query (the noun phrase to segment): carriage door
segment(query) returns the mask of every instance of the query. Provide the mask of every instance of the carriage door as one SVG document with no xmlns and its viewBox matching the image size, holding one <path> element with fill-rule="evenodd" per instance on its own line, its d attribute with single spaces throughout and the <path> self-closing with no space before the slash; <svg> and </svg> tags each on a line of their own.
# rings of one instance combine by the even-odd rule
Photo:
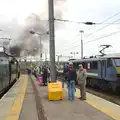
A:
<svg viewBox="0 0 120 120">
<path fill-rule="evenodd" d="M 106 60 L 101 60 L 101 78 L 103 78 L 103 80 L 106 76 L 106 64 L 107 66 L 106 62 L 107 64 Z"/>
</svg>

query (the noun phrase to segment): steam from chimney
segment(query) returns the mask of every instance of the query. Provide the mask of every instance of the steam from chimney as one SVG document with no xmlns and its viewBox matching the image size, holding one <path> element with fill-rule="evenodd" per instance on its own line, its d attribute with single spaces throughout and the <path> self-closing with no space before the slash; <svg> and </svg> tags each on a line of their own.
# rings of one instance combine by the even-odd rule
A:
<svg viewBox="0 0 120 120">
<path fill-rule="evenodd" d="M 10 53 L 16 57 L 19 57 L 21 52 L 21 47 L 17 45 L 18 46 L 12 46 L 10 49 Z"/>
<path fill-rule="evenodd" d="M 48 27 L 48 16 L 47 18 L 48 13 L 48 7 L 46 7 L 46 9 L 45 13 L 40 13 L 40 15 L 34 14 L 33 12 L 32 14 L 28 16 L 27 21 L 27 25 L 24 29 L 24 30 L 20 35 L 17 40 L 17 44 L 19 44 L 19 47 L 18 45 L 14 46 L 11 48 L 11 52 L 17 55 L 17 56 L 21 56 L 19 55 L 24 54 L 25 56 L 25 49 L 29 50 L 28 51 L 27 54 L 31 54 L 31 56 L 34 52 L 34 55 L 38 53 L 39 49 L 39 45 L 40 37 L 35 35 L 31 35 L 29 32 L 29 30 L 33 29 L 35 31 L 40 33 L 44 33 L 48 31 L 49 30 Z M 55 11 L 55 18 L 61 18 L 62 20 L 62 16 L 65 9 L 64 7 L 64 3 L 68 0 L 54 0 L 55 4 L 55 9 L 54 7 Z M 44 42 L 48 42 L 48 35 L 43 35 L 42 37 L 41 35 L 42 45 L 42 52 L 44 52 L 43 45 L 44 47 Z M 57 22 L 55 25 L 56 31 L 59 27 L 59 24 L 61 23 Z M 46 20 L 40 19 L 42 18 L 46 18 Z M 36 48 L 36 52 L 35 53 L 34 48 Z M 48 1 L 49 0 L 46 0 L 46 4 Z"/>
</svg>

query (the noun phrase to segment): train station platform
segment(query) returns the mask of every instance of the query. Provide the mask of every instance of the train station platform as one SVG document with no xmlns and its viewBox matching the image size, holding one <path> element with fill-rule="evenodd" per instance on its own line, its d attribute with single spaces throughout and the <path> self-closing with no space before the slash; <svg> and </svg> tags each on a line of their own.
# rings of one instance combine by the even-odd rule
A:
<svg viewBox="0 0 120 120">
<path fill-rule="evenodd" d="M 48 120 L 97 120 L 112 120 L 117 119 L 115 120 L 120 120 L 120 113 L 119 115 L 120 106 L 117 105 L 109 102 L 105 100 L 88 93 L 87 94 L 87 99 L 89 100 L 83 101 L 79 100 L 78 97 L 80 97 L 80 93 L 79 89 L 76 88 L 76 94 L 75 92 L 76 99 L 73 101 L 69 101 L 67 96 L 67 87 L 65 84 L 64 93 L 64 100 L 60 101 L 48 101 L 47 96 L 47 87 L 38 87 L 39 94 L 41 98 L 42 103 L 45 115 L 46 116 Z M 35 83 L 37 87 L 37 82 L 35 82 Z"/>
<path fill-rule="evenodd" d="M 0 120 L 17 120 L 19 119 L 19 115 L 21 110 L 24 99 L 25 93 L 27 86 L 28 80 L 28 76 L 22 75 L 16 82 L 10 89 L 0 100 Z"/>
<path fill-rule="evenodd" d="M 64 92 L 64 99 L 60 101 L 48 101 L 47 92 L 48 92 L 47 87 L 48 86 L 39 86 L 36 80 L 33 76 L 29 77 L 27 75 L 23 75 L 0 101 L 0 120 L 97 120 L 120 120 L 120 106 L 117 105 L 113 103 L 107 101 L 101 98 L 95 96 L 91 94 L 87 93 L 87 99 L 86 101 L 82 101 L 77 98 L 81 95 L 79 95 L 79 89 L 76 88 L 76 99 L 73 101 L 69 101 L 67 97 L 67 88 L 65 85 Z"/>
</svg>

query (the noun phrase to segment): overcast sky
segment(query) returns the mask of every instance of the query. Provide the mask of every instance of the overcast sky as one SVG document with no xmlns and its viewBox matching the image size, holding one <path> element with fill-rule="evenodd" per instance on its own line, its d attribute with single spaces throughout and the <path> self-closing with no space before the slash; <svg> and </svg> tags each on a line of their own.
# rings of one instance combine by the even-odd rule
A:
<svg viewBox="0 0 120 120">
<path fill-rule="evenodd" d="M 56 48 L 56 52 L 57 54 L 61 54 L 66 56 L 70 56 L 70 52 L 79 52 L 79 55 L 76 55 L 76 57 L 80 57 L 80 41 L 81 37 L 79 32 L 80 30 L 84 30 L 83 39 L 84 43 L 88 42 L 89 41 L 94 40 L 100 37 L 106 36 L 112 33 L 116 32 L 118 33 L 112 35 L 108 37 L 105 37 L 96 41 L 87 43 L 88 44 L 84 44 L 84 56 L 88 56 L 98 54 L 100 44 L 113 44 L 113 48 L 107 49 L 108 53 L 111 52 L 120 52 L 119 45 L 120 47 L 120 32 L 116 31 L 120 31 L 120 24 L 114 24 L 110 25 L 104 29 L 98 30 L 101 28 L 107 25 L 106 24 L 89 26 L 87 25 L 72 23 L 60 22 L 56 21 L 55 24 L 57 27 L 55 35 Z M 26 20 L 29 15 L 33 13 L 39 15 L 41 19 L 46 20 L 48 19 L 47 15 L 48 11 L 47 6 L 47 0 L 0 0 L 0 29 L 3 29 L 4 31 L 0 33 L 1 37 L 6 36 L 4 37 L 9 36 L 15 40 L 17 39 L 17 38 L 21 33 L 23 29 L 27 24 Z M 61 13 L 61 19 L 66 19 L 74 21 L 79 21 L 83 22 L 90 21 L 94 22 L 99 23 L 116 14 L 120 11 L 120 0 L 55 0 L 58 1 L 64 1 L 66 2 L 61 2 L 59 3 L 63 3 L 59 5 L 57 2 L 57 6 Z M 114 22 L 116 23 L 120 23 L 120 14 L 118 14 L 107 21 L 104 23 L 110 23 Z M 49 45 L 45 45 L 46 48 Z M 58 16 L 56 15 L 56 17 L 60 17 Z M 89 36 L 87 35 L 92 34 Z"/>
</svg>

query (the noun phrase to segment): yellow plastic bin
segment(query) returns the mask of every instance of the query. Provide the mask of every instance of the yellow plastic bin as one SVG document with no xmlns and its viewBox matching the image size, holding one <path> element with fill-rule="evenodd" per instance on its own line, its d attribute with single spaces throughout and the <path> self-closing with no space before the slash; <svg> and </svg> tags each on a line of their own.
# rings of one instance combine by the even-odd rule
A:
<svg viewBox="0 0 120 120">
<path fill-rule="evenodd" d="M 63 100 L 63 91 L 61 82 L 57 82 L 53 83 L 48 83 L 48 100 Z"/>
</svg>

